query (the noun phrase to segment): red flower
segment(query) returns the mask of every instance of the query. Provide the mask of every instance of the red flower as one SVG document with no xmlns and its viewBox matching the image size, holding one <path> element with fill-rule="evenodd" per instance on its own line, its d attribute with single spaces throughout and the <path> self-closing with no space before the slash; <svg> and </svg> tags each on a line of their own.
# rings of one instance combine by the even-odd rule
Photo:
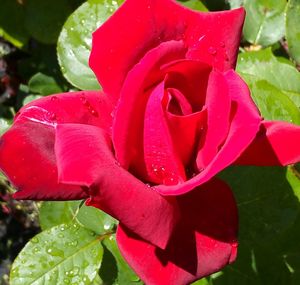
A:
<svg viewBox="0 0 300 285">
<path fill-rule="evenodd" d="M 50 96 L 36 101 L 24 107 L 16 118 L 13 127 L 2 137 L 0 149 L 0 166 L 18 190 L 14 197 L 21 199 L 59 200 L 88 198 L 87 203 L 103 210 L 118 219 L 117 242 L 124 257 L 142 279 L 148 284 L 186 284 L 217 271 L 236 258 L 237 210 L 231 191 L 225 183 L 213 177 L 230 164 L 286 165 L 300 160 L 300 154 L 295 143 L 300 140 L 300 128 L 288 123 L 263 121 L 250 97 L 248 87 L 232 69 L 235 65 L 244 15 L 244 9 L 212 13 L 199 13 L 182 7 L 170 0 L 127 0 L 117 12 L 94 33 L 90 64 L 103 87 L 103 92 L 77 92 Z"/>
</svg>

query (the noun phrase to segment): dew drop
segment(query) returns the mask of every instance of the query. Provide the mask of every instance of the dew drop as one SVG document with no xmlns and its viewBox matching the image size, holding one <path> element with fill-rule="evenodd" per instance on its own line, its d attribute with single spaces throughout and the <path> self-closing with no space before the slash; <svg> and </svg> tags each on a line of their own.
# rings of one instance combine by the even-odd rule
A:
<svg viewBox="0 0 300 285">
<path fill-rule="evenodd" d="M 80 270 L 80 268 L 75 266 L 73 269 L 73 276 L 77 276 L 79 274 Z"/>
<path fill-rule="evenodd" d="M 40 251 L 40 248 L 39 247 L 35 247 L 33 250 L 35 254 L 36 253 Z"/>
<path fill-rule="evenodd" d="M 89 103 L 86 98 L 87 97 L 81 96 L 80 99 L 82 101 L 83 105 L 88 106 L 89 104 Z"/>
<path fill-rule="evenodd" d="M 69 245 L 73 247 L 74 247 L 78 245 L 78 241 L 74 240 L 76 241 L 69 242 L 71 243 Z"/>
<path fill-rule="evenodd" d="M 65 229 L 64 225 L 63 227 L 62 225 L 60 228 L 61 231 L 64 231 Z"/>
<path fill-rule="evenodd" d="M 111 227 L 111 225 L 107 223 L 105 224 L 104 225 L 104 230 L 106 230 L 106 231 L 110 229 Z"/>
<path fill-rule="evenodd" d="M 49 115 L 49 119 L 52 120 L 56 120 L 56 114 L 52 113 L 50 114 Z"/>
<path fill-rule="evenodd" d="M 216 48 L 215 48 L 211 46 L 211 47 L 208 48 L 208 53 L 214 56 L 215 54 L 216 56 L 217 52 Z"/>
<path fill-rule="evenodd" d="M 70 284 L 70 280 L 68 278 L 64 278 L 64 280 L 63 280 L 65 284 Z"/>
<path fill-rule="evenodd" d="M 95 109 L 91 108 L 89 108 L 90 113 L 95 117 L 98 117 L 99 116 L 97 111 Z"/>
<path fill-rule="evenodd" d="M 198 40 L 198 42 L 202 41 L 205 36 L 206 35 L 201 35 Z"/>
<path fill-rule="evenodd" d="M 57 101 L 58 100 L 57 96 L 52 96 L 51 99 L 51 101 Z"/>
<path fill-rule="evenodd" d="M 32 238 L 31 242 L 32 240 L 32 243 L 38 243 L 39 241 L 40 240 L 36 237 Z"/>
<path fill-rule="evenodd" d="M 220 43 L 220 47 L 224 48 L 225 46 L 225 44 L 222 40 Z"/>
<path fill-rule="evenodd" d="M 171 174 L 164 178 L 163 180 L 163 184 L 166 185 L 170 186 L 171 185 L 177 185 L 179 181 L 178 180 L 178 179 L 174 173 L 171 173 Z"/>
</svg>

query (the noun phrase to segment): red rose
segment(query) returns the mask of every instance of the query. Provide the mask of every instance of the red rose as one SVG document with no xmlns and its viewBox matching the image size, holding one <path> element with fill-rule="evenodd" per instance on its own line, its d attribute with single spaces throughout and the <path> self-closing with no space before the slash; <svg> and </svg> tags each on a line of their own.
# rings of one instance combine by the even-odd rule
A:
<svg viewBox="0 0 300 285">
<path fill-rule="evenodd" d="M 230 190 L 226 184 L 213 177 L 220 171 L 231 164 L 286 165 L 300 160 L 300 154 L 295 143 L 300 139 L 300 128 L 284 122 L 267 122 L 263 120 L 251 99 L 246 85 L 234 71 L 242 26 L 245 14 L 243 9 L 212 13 L 200 13 L 184 8 L 170 0 L 127 0 L 115 14 L 94 33 L 90 64 L 101 84 L 104 92 L 77 92 L 50 96 L 36 101 L 24 107 L 16 118 L 13 127 L 2 137 L 0 149 L 0 166 L 18 190 L 14 197 L 21 199 L 59 200 L 88 198 L 87 203 L 103 210 L 118 219 L 117 242 L 124 257 L 142 279 L 148 284 L 186 284 L 217 271 L 235 259 L 237 247 L 237 209 Z"/>
</svg>

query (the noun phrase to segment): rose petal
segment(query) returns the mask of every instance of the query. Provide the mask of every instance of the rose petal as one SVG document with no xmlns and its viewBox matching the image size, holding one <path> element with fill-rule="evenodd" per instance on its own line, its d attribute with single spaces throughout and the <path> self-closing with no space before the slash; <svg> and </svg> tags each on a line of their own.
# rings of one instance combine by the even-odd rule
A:
<svg viewBox="0 0 300 285">
<path fill-rule="evenodd" d="M 56 127 L 55 146 L 55 150 L 58 172 L 58 178 L 61 183 L 90 187 L 98 178 L 99 174 L 99 169 L 98 164 L 100 164 L 104 157 L 109 156 L 111 159 L 107 166 L 109 168 L 109 163 L 114 164 L 115 163 L 112 157 L 111 143 L 110 139 L 103 129 L 97 127 L 81 124 L 61 124 Z M 104 145 L 107 147 L 100 147 Z"/>
<path fill-rule="evenodd" d="M 208 85 L 208 81 L 212 67 L 203 62 L 183 59 L 185 60 L 180 60 L 174 61 L 162 67 L 162 71 L 168 75 L 166 79 L 166 87 L 178 89 L 185 97 L 191 105 L 194 112 L 200 111 L 205 103 L 205 99 Z"/>
<path fill-rule="evenodd" d="M 154 247 L 137 236 L 127 229 L 122 224 L 118 226 L 117 235 L 117 242 L 122 254 L 128 263 L 146 284 L 164 285 L 167 284 L 189 284 L 196 280 L 220 270 L 222 268 L 229 263 L 233 262 L 236 256 L 237 248 L 236 238 L 238 225 L 237 210 L 233 196 L 228 186 L 220 180 L 213 180 L 186 195 L 181 196 L 177 198 L 180 206 L 180 210 L 183 216 L 170 241 L 166 249 L 162 250 Z"/>
<path fill-rule="evenodd" d="M 207 109 L 207 123 L 206 127 L 205 134 L 202 135 L 200 143 L 200 149 L 197 156 L 197 165 L 199 170 L 204 169 L 212 160 L 216 155 L 218 151 L 219 146 L 223 143 L 227 136 L 230 125 L 230 121 L 231 99 L 230 95 L 228 91 L 227 82 L 224 76 L 220 73 L 216 71 L 212 71 L 209 78 L 208 83 L 208 88 L 206 96 L 206 100 L 205 105 Z"/>
<path fill-rule="evenodd" d="M 0 166 L 2 170 L 17 190 L 13 197 L 16 199 L 46 200 L 73 200 L 86 198 L 87 194 L 79 187 L 59 184 L 57 180 L 57 172 L 54 151 L 54 146 L 55 132 L 53 127 L 44 125 L 30 121 L 14 124 L 12 128 L 2 136 L 0 144 Z"/>
<path fill-rule="evenodd" d="M 152 91 L 146 106 L 144 126 L 144 157 L 147 171 L 148 181 L 158 184 L 175 184 L 179 181 L 184 181 L 186 180 L 184 167 L 177 154 L 174 148 L 172 137 L 169 131 L 168 123 L 166 119 L 162 102 L 165 95 L 165 90 L 164 83 L 161 83 Z"/>
<path fill-rule="evenodd" d="M 300 126 L 285 122 L 277 121 L 262 121 L 261 128 L 255 139 L 236 162 L 239 165 L 246 165 L 269 166 L 283 165 L 283 166 L 295 163 L 300 161 L 299 145 L 300 137 Z"/>
<path fill-rule="evenodd" d="M 57 170 L 54 150 L 55 130 L 56 124 L 70 122 L 93 124 L 108 129 L 111 123 L 111 106 L 101 92 L 74 92 L 72 93 L 58 94 L 53 96 L 49 96 L 36 100 L 22 108 L 17 116 L 11 129 L 2 136 L 0 146 L 0 167 L 7 176 L 18 191 L 13 195 L 17 199 L 52 200 L 68 200 L 81 199 L 88 196 L 80 187 L 76 186 L 63 185 L 58 183 Z"/>
<path fill-rule="evenodd" d="M 192 161 L 196 152 L 197 148 L 197 143 L 199 139 L 203 132 L 204 127 L 206 126 L 207 116 L 207 110 L 203 109 L 202 111 L 196 112 L 192 114 L 184 116 L 178 116 L 168 113 L 167 114 L 167 119 L 170 133 L 172 137 L 173 142 L 179 157 L 185 167 L 189 167 L 194 161 Z"/>
<path fill-rule="evenodd" d="M 79 92 L 73 92 L 63 93 L 45 97 L 31 102 L 22 108 L 15 119 L 15 123 L 21 123 L 29 120 L 35 122 L 53 126 L 62 123 L 81 123 L 98 126 L 107 130 L 111 127 L 112 123 L 111 113 L 112 111 L 112 106 L 106 95 L 99 91 L 81 91 Z"/>
<path fill-rule="evenodd" d="M 91 185 L 90 192 L 91 197 L 87 204 L 101 209 L 116 218 L 129 229 L 151 243 L 159 247 L 164 248 L 168 241 L 178 218 L 178 211 L 175 199 L 166 199 L 119 166 L 115 159 L 111 149 L 111 144 L 109 138 L 105 132 L 99 128 L 93 126 L 77 124 L 64 124 L 57 127 L 56 138 L 56 149 L 57 161 L 61 182 L 70 184 L 77 183 L 87 186 Z"/>
<path fill-rule="evenodd" d="M 171 41 L 162 44 L 148 53 L 141 61 L 138 65 L 129 72 L 121 92 L 120 100 L 114 117 L 113 134 L 113 142 L 116 153 L 116 157 L 123 167 L 127 169 L 131 167 L 139 172 L 140 176 L 146 176 L 145 166 L 143 164 L 143 138 L 140 133 L 143 129 L 144 114 L 148 98 L 154 85 L 158 83 L 164 79 L 164 75 L 159 68 L 164 64 L 171 61 L 176 60 L 181 57 L 184 51 L 183 42 Z"/>
<path fill-rule="evenodd" d="M 233 71 L 229 71 L 224 75 L 228 85 L 228 91 L 231 98 L 232 106 L 232 118 L 229 131 L 226 140 L 216 156 L 214 158 L 204 170 L 194 177 L 182 184 L 171 186 L 160 185 L 155 187 L 158 192 L 164 195 L 178 195 L 186 193 L 198 186 L 206 182 L 215 175 L 236 160 L 243 152 L 253 140 L 259 130 L 261 118 L 257 109 L 250 96 L 249 90 L 245 82 Z"/>
<path fill-rule="evenodd" d="M 204 13 L 190 10 L 170 0 L 127 0 L 93 35 L 93 45 L 89 63 L 106 93 L 116 100 L 119 98 L 119 92 L 128 73 L 140 60 L 146 53 L 159 45 L 160 43 L 172 40 L 184 40 L 189 50 L 187 57 L 209 63 L 221 70 L 226 70 L 235 66 L 236 59 L 245 12 L 243 8 L 235 10 L 210 13 Z"/>
</svg>

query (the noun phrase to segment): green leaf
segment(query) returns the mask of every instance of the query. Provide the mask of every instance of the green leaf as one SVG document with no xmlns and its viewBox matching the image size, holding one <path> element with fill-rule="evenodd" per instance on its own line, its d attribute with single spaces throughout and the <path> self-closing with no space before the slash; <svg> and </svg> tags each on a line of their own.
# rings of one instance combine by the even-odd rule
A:
<svg viewBox="0 0 300 285">
<path fill-rule="evenodd" d="M 56 43 L 59 33 L 65 21 L 68 16 L 72 11 L 70 4 L 68 0 L 26 0 L 26 15 L 25 22 L 26 28 L 33 37 L 37 40 L 43 43 L 47 44 Z"/>
<path fill-rule="evenodd" d="M 248 76 L 244 75 L 244 78 L 247 82 L 251 90 L 252 97 L 264 118 L 270 120 L 277 120 L 290 122 L 296 124 L 300 124 L 300 113 L 299 109 L 285 94 L 265 80 L 258 80 L 253 76 Z"/>
<path fill-rule="evenodd" d="M 63 90 L 59 85 L 54 78 L 45 74 L 38 72 L 32 77 L 31 78 L 28 83 L 29 89 L 31 92 L 36 93 L 42 95 L 46 95 L 58 93 L 63 92 Z"/>
<path fill-rule="evenodd" d="M 42 230 L 45 230 L 64 223 L 68 223 L 72 221 L 74 217 L 74 209 L 79 206 L 80 202 L 78 201 L 60 201 L 50 202 L 47 201 L 43 202 L 39 210 L 39 219 Z"/>
<path fill-rule="evenodd" d="M 100 210 L 94 207 L 90 206 L 82 205 L 76 216 L 76 219 L 78 223 L 91 230 L 98 234 L 101 234 L 113 231 L 117 223 L 117 220 L 116 220 L 107 214 Z"/>
<path fill-rule="evenodd" d="M 64 25 L 59 37 L 57 49 L 58 58 L 62 72 L 65 77 L 71 84 L 80 89 L 85 90 L 96 90 L 101 88 L 94 74 L 88 64 L 88 59 L 91 51 L 92 39 L 92 32 L 96 30 L 119 6 L 124 1 L 118 0 L 119 1 L 111 0 L 97 0 L 89 1 L 80 6 L 68 19 Z"/>
<path fill-rule="evenodd" d="M 135 285 L 142 284 L 139 279 L 136 275 L 131 269 L 123 258 L 116 244 L 115 235 L 111 235 L 111 236 L 103 241 L 104 252 L 103 263 L 100 269 L 100 276 L 103 281 L 110 281 L 114 283 L 107 283 L 110 284 L 120 284 L 124 285 L 137 284 Z M 110 272 L 108 268 L 114 268 L 114 272 Z"/>
<path fill-rule="evenodd" d="M 283 37 L 284 33 L 284 20 L 285 14 L 286 0 L 244 0 L 244 6 L 247 12 L 246 17 L 243 33 L 246 40 L 251 43 L 258 45 L 266 46 L 271 45 Z"/>
<path fill-rule="evenodd" d="M 232 167 L 221 173 L 221 178 L 227 181 L 234 192 L 236 198 L 239 211 L 240 226 L 239 237 L 239 252 L 236 263 L 224 269 L 223 274 L 214 279 L 210 277 L 210 284 L 217 285 L 225 285 L 240 284 L 251 285 L 255 284 L 262 285 L 284 284 L 286 285 L 299 284 L 292 281 L 299 280 L 300 268 L 299 264 L 300 250 L 299 237 L 300 239 L 300 215 L 299 198 L 295 194 L 299 190 L 300 184 L 300 180 L 294 181 L 294 186 L 287 178 L 286 169 L 281 167 Z"/>
<path fill-rule="evenodd" d="M 92 232 L 75 223 L 73 224 L 64 224 L 54 227 L 35 236 L 23 249 L 14 262 L 11 270 L 10 281 L 11 285 L 31 285 L 74 284 L 90 284 L 96 276 L 98 268 L 100 267 L 103 253 L 103 249 L 99 237 Z"/>
<path fill-rule="evenodd" d="M 300 30 L 299 26 L 300 12 L 300 1 L 298 0 L 290 0 L 288 3 L 287 7 L 286 18 L 286 37 L 288 45 L 289 52 L 296 62 L 300 64 Z"/>
<path fill-rule="evenodd" d="M 191 284 L 194 285 L 210 285 L 209 281 L 205 278 L 203 278 L 199 280 Z"/>
<path fill-rule="evenodd" d="M 260 110 L 263 116 L 267 119 L 274 119 L 283 120 L 299 124 L 300 115 L 299 111 L 300 105 L 300 75 L 296 68 L 288 64 L 278 61 L 269 48 L 256 52 L 248 52 L 239 54 L 237 70 L 248 84 L 251 90 L 253 98 Z"/>
<path fill-rule="evenodd" d="M 202 1 L 198 0 L 177 0 L 178 2 L 187 7 L 194 10 L 203 11 L 208 11 L 208 10 L 204 4 L 203 5 Z"/>
<path fill-rule="evenodd" d="M 243 4 L 244 0 L 227 0 L 226 3 L 227 1 L 230 7 L 230 9 L 235 9 L 241 7 Z"/>
<path fill-rule="evenodd" d="M 17 47 L 20 48 L 25 44 L 26 44 L 29 38 L 29 34 L 24 27 L 25 13 L 25 9 L 24 5 L 19 4 L 18 1 L 6 0 L 1 0 L 0 9 L 0 35 Z"/>
<path fill-rule="evenodd" d="M 42 96 L 38 95 L 29 95 L 25 97 L 23 101 L 23 105 L 25 105 L 31 102 L 40 98 L 42 98 Z"/>
<path fill-rule="evenodd" d="M 11 125 L 8 120 L 4 119 L 5 118 L 0 118 L 0 135 L 2 135 L 10 126 Z"/>
<path fill-rule="evenodd" d="M 100 210 L 94 207 L 90 206 L 86 206 L 83 201 L 66 201 L 68 202 L 59 201 L 51 202 L 44 202 L 43 203 L 40 209 L 40 223 L 43 230 L 44 230 L 62 223 L 67 223 L 73 220 L 88 229 L 98 234 L 103 234 L 114 231 L 115 227 L 118 222 L 113 218 L 107 214 Z"/>
</svg>

